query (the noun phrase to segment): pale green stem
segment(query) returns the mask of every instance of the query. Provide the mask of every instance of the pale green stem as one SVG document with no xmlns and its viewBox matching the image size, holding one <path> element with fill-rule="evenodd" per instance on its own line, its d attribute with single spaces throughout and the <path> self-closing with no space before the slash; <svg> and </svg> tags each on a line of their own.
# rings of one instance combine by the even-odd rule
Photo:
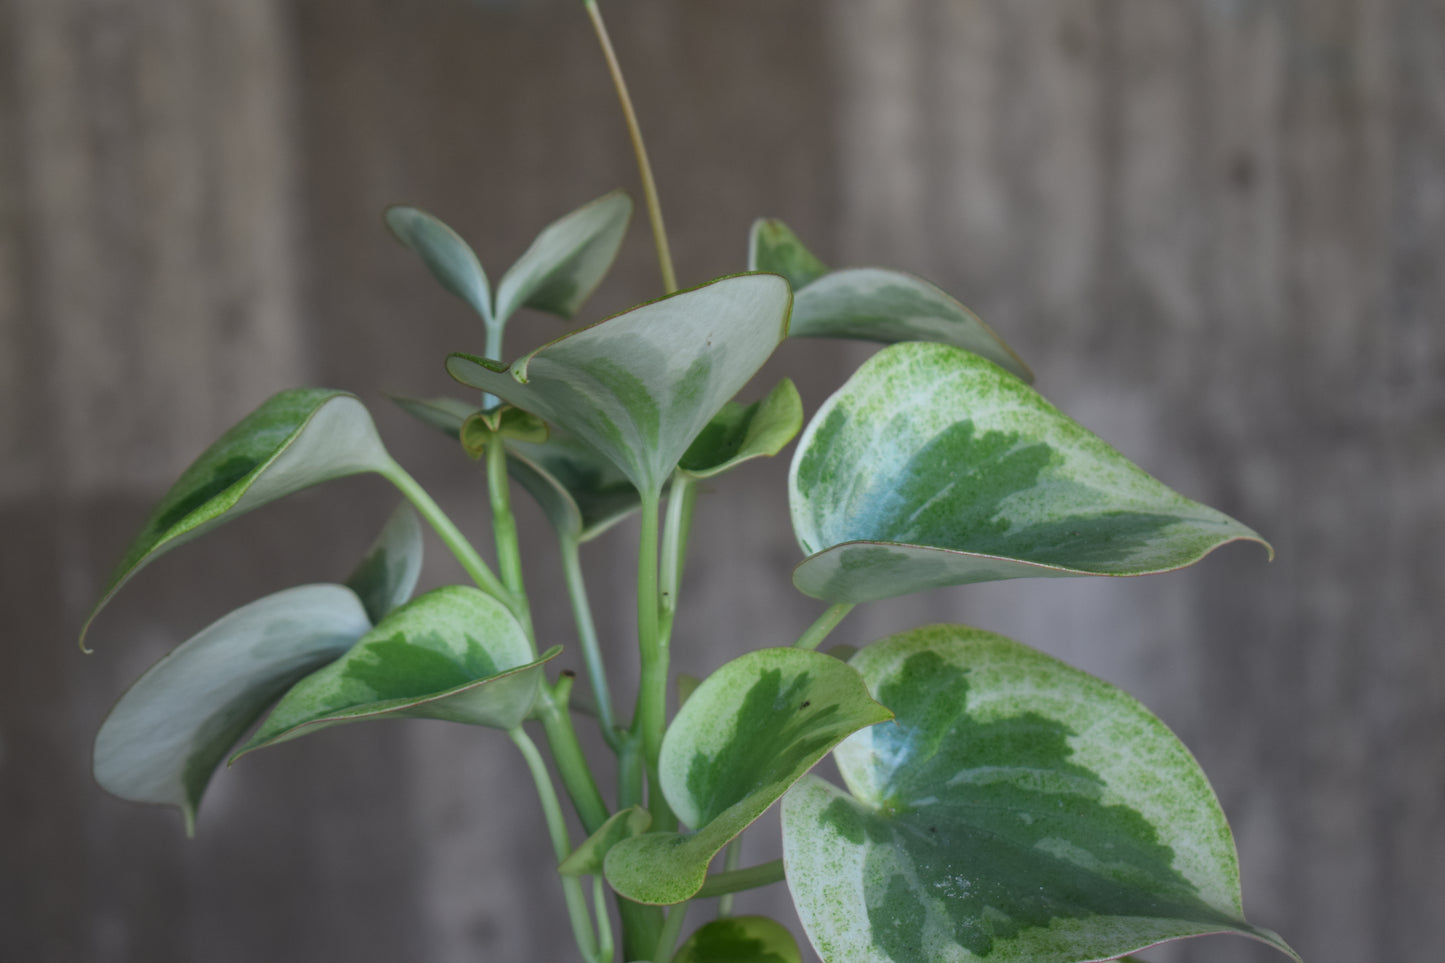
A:
<svg viewBox="0 0 1445 963">
<path fill-rule="evenodd" d="M 681 932 L 689 903 L 683 902 L 673 906 L 668 912 L 652 958 L 657 963 L 669 963 Z"/>
<path fill-rule="evenodd" d="M 670 643 L 685 562 L 688 539 L 697 495 L 696 482 L 688 476 L 676 472 L 673 478 L 668 500 L 662 535 L 660 589 L 661 621 L 661 637 L 664 647 Z"/>
<path fill-rule="evenodd" d="M 609 815 L 580 745 L 566 706 L 573 680 L 571 674 L 564 674 L 553 689 L 543 689 L 534 712 L 542 723 L 553 758 L 566 790 L 586 830 L 590 834 L 599 828 Z"/>
<path fill-rule="evenodd" d="M 516 522 L 510 506 L 509 484 L 506 449 L 500 434 L 494 434 L 488 439 L 485 452 L 488 488 L 498 563 L 503 584 L 526 616 L 520 619 L 536 653 L 535 637 L 525 590 Z"/>
<path fill-rule="evenodd" d="M 598 939 L 598 947 L 597 958 L 600 963 L 615 963 L 615 948 L 610 916 L 606 902 L 607 890 L 603 875 L 593 876 L 593 912 L 597 923 Z"/>
<path fill-rule="evenodd" d="M 622 740 L 616 729 L 611 695 L 591 608 L 586 589 L 580 559 L 579 545 L 576 538 L 564 535 L 561 539 L 561 553 L 565 579 L 591 688 L 603 737 L 615 753 L 619 752 Z"/>
<path fill-rule="evenodd" d="M 793 646 L 797 648 L 815 650 L 819 645 L 854 607 L 856 603 L 836 603 L 828 608 L 798 639 Z"/>
<path fill-rule="evenodd" d="M 655 492 L 643 495 L 637 586 L 638 637 L 641 666 L 637 706 L 633 722 L 633 732 L 641 738 L 649 785 L 648 806 L 653 816 L 653 830 L 669 831 L 675 828 L 675 819 L 662 793 L 658 778 L 658 766 L 661 744 L 665 728 L 668 685 L 669 652 L 660 632 L 660 616 L 658 594 L 659 497 Z"/>
<path fill-rule="evenodd" d="M 629 732 L 623 734 L 618 754 L 618 810 L 625 809 L 641 803 L 644 767 L 639 740 L 637 734 Z"/>
<path fill-rule="evenodd" d="M 519 726 L 508 731 L 510 736 L 521 752 L 534 779 L 556 858 L 559 863 L 570 855 L 572 850 L 560 804 L 544 761 L 535 744 Z M 599 961 L 597 942 L 580 880 L 573 877 L 561 876 L 567 910 L 578 948 L 587 961 Z"/>
<path fill-rule="evenodd" d="M 724 873 L 737 871 L 741 856 L 741 837 L 739 836 L 731 841 L 726 848 L 724 856 Z M 717 912 L 718 918 L 726 918 L 731 916 L 733 907 L 733 893 L 726 893 L 720 897 Z"/>
<path fill-rule="evenodd" d="M 591 20 L 619 98 L 635 154 L 665 290 L 668 295 L 678 290 L 671 254 L 655 182 L 637 117 L 617 58 L 596 0 L 583 0 Z"/>
<path fill-rule="evenodd" d="M 484 355 L 488 360 L 502 361 L 503 333 L 506 319 L 494 320 L 483 317 L 486 336 Z M 498 406 L 502 402 L 497 396 L 483 392 L 481 409 L 488 411 Z"/>
<path fill-rule="evenodd" d="M 710 874 L 693 898 L 698 899 L 732 893 L 772 884 L 784 880 L 785 876 L 783 860 L 779 859 L 766 863 L 742 869 Z"/>
</svg>

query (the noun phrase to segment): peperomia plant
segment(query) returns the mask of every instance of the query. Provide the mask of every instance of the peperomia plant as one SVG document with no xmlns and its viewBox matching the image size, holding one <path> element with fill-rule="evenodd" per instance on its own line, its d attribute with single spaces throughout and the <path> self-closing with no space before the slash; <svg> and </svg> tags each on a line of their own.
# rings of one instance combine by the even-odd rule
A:
<svg viewBox="0 0 1445 963">
<path fill-rule="evenodd" d="M 1115 959 L 1164 941 L 1210 933 L 1242 933 L 1295 956 L 1278 935 L 1244 921 L 1233 838 L 1205 777 L 1181 742 L 1130 696 L 1017 642 L 957 624 L 913 628 L 848 653 L 817 650 L 854 605 L 934 588 L 1010 578 L 1143 575 L 1187 566 L 1228 541 L 1262 539 L 1237 521 L 1175 493 L 1043 400 L 1025 363 L 964 305 L 922 278 L 873 267 L 831 271 L 779 220 L 756 222 L 744 272 L 679 291 L 638 126 L 596 3 L 587 1 L 636 149 L 666 293 L 658 299 L 565 335 L 508 364 L 502 351 L 506 324 L 524 307 L 573 319 L 608 270 L 624 238 L 633 202 L 615 191 L 549 224 L 494 288 L 470 247 L 438 218 L 408 206 L 385 213 L 391 232 L 483 322 L 484 353 L 450 355 L 445 369 L 475 396 L 394 400 L 481 464 L 490 498 L 495 569 L 387 451 L 362 401 L 345 392 L 301 388 L 272 397 L 202 454 L 163 498 L 105 587 L 97 611 L 149 560 L 257 506 L 341 476 L 372 471 L 393 484 L 405 499 L 345 583 L 295 587 L 252 602 L 218 620 L 154 665 L 116 704 L 95 741 L 95 777 L 117 796 L 179 807 L 190 833 L 209 780 L 223 761 L 333 725 L 383 717 L 433 718 L 505 731 L 533 774 L 578 951 L 585 961 L 801 961 L 789 929 L 765 917 L 732 917 L 730 893 L 785 881 L 811 943 L 824 961 L 1058 963 Z M 754 650 L 687 686 L 668 672 L 672 630 L 700 481 L 783 450 L 798 434 L 787 494 L 802 558 L 792 575 L 797 590 L 829 604 L 793 647 Z M 609 681 L 583 581 L 582 547 L 602 530 L 634 515 L 641 519 L 636 584 L 639 688 L 630 714 L 623 714 Z M 510 502 L 514 483 L 537 501 L 556 532 L 590 695 L 585 713 L 572 704 L 573 672 L 552 667 L 563 645 L 538 645 Z M 855 338 L 885 344 L 807 422 L 797 390 L 786 379 L 759 399 L 735 400 L 785 337 Z M 473 582 L 412 596 L 420 569 L 423 521 L 433 529 Z M 784 859 L 740 868 L 737 839 L 780 803 Z M 587 759 L 574 726 L 582 714 L 595 720 L 611 759 Z M 678 945 L 690 901 L 717 896 L 717 915 Z M 549 756 L 586 838 L 574 839 L 544 753 Z M 599 764 L 616 767 L 618 796 L 604 800 L 593 777 Z M 843 788 L 808 773 L 833 752 Z"/>
</svg>

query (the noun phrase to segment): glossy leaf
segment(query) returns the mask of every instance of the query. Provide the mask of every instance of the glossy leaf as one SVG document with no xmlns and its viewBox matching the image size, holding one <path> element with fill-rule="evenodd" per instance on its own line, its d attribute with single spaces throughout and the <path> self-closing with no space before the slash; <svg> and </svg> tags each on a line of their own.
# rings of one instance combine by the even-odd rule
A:
<svg viewBox="0 0 1445 963">
<path fill-rule="evenodd" d="M 794 571 L 794 583 L 806 594 L 831 601 L 862 602 L 943 586 L 1011 578 L 1146 574 L 1188 566 L 1221 545 L 1241 539 L 1263 542 L 1256 533 L 1226 515 L 1174 493 L 1058 410 L 1022 382 L 978 356 L 947 345 L 910 343 L 888 347 L 866 363 L 818 412 L 800 440 L 790 475 L 790 504 L 795 531 L 808 558 Z"/>
<path fill-rule="evenodd" d="M 457 233 L 436 217 L 417 208 L 399 205 L 388 208 L 384 215 L 387 225 L 398 239 L 421 258 L 424 264 L 444 288 L 467 303 L 490 325 L 493 317 L 489 283 L 485 272 L 473 251 Z"/>
<path fill-rule="evenodd" d="M 896 722 L 862 731 L 839 746 L 835 756 L 851 796 L 817 778 L 798 784 L 783 806 L 784 857 L 790 890 L 810 939 L 826 963 L 928 963 L 941 959 L 998 963 L 1066 963 L 1113 958 L 1163 941 L 1211 933 L 1239 933 L 1293 954 L 1276 935 L 1243 921 L 1238 868 L 1229 828 L 1201 769 L 1168 729 L 1126 693 L 1006 638 L 959 626 L 932 626 L 888 638 L 865 648 L 852 661 L 878 700 L 896 712 Z"/>
<path fill-rule="evenodd" d="M 750 379 L 785 335 L 791 294 L 783 278 L 757 274 L 730 277 L 649 303 L 547 344 L 506 368 L 479 357 L 454 353 L 448 360 L 448 371 L 460 382 L 498 396 L 581 438 L 620 468 L 641 492 L 656 498 L 689 446 L 722 406 Z"/>
<path fill-rule="evenodd" d="M 294 492 L 331 479 L 369 471 L 384 471 L 393 465 L 362 402 L 348 393 L 322 389 L 295 389 L 272 397 L 221 437 L 194 462 L 164 496 L 110 578 L 85 627 L 131 576 L 158 556 L 243 513 Z"/>
<path fill-rule="evenodd" d="M 339 585 L 310 585 L 293 588 L 255 601 L 218 620 L 161 659 L 124 694 L 102 724 L 94 746 L 94 772 L 97 782 L 110 793 L 133 801 L 174 805 L 182 810 L 189 833 L 193 833 L 197 808 L 217 765 L 266 708 L 299 679 L 347 651 L 372 626 L 355 593 Z"/>
<path fill-rule="evenodd" d="M 680 709 L 664 738 L 659 763 L 660 781 L 665 797 L 682 822 L 698 830 L 692 833 L 652 833 L 621 842 L 610 851 L 605 862 L 606 877 L 616 891 L 637 902 L 669 905 L 692 897 L 704 883 L 709 862 L 733 838 L 765 812 L 788 788 L 848 734 L 891 716 L 869 697 L 861 677 L 845 664 L 822 654 L 796 649 L 762 649 L 729 662 L 703 682 Z"/>
<path fill-rule="evenodd" d="M 683 455 L 679 465 L 680 470 L 696 478 L 708 478 L 722 473 L 747 460 L 777 455 L 798 433 L 803 426 L 803 406 L 797 390 L 791 380 L 785 379 L 765 399 L 746 405 L 731 400 L 717 413 Z"/>
<path fill-rule="evenodd" d="M 360 599 L 372 624 L 381 621 L 386 615 L 409 599 L 416 586 L 420 574 L 423 554 L 422 530 L 418 517 L 408 503 L 399 505 L 363 560 L 348 578 L 346 584 Z"/>
<path fill-rule="evenodd" d="M 518 726 L 531 710 L 543 679 L 542 666 L 560 650 L 560 646 L 534 661 L 525 632 L 501 602 L 471 587 L 449 586 L 426 593 L 391 614 L 358 641 L 344 656 L 295 684 L 237 756 L 332 725 L 382 717 L 431 718 L 506 729 Z"/>
<path fill-rule="evenodd" d="M 777 921 L 761 916 L 741 916 L 715 920 L 699 927 L 680 948 L 671 963 L 801 963 L 801 955 L 791 933 Z"/>
<path fill-rule="evenodd" d="M 633 208 L 631 199 L 622 191 L 614 191 L 589 203 L 547 226 L 502 278 L 497 290 L 496 317 L 504 321 L 523 305 L 571 319 L 581 305 L 594 290 L 612 264 L 627 228 Z"/>
<path fill-rule="evenodd" d="M 651 826 L 652 818 L 647 809 L 641 806 L 633 806 L 614 813 L 557 868 L 560 874 L 568 876 L 598 875 L 602 873 L 604 859 L 608 851 L 619 842 L 645 833 Z"/>
<path fill-rule="evenodd" d="M 826 265 L 804 245 L 788 226 L 780 220 L 761 218 L 754 222 L 749 237 L 749 270 L 776 273 L 786 277 L 795 294 L 828 273 Z"/>
</svg>

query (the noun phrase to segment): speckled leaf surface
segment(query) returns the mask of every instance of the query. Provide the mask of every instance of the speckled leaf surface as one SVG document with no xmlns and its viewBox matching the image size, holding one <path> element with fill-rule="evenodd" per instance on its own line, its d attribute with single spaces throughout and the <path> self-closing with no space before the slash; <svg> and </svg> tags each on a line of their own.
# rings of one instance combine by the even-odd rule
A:
<svg viewBox="0 0 1445 963">
<path fill-rule="evenodd" d="M 859 674 L 846 664 L 819 653 L 795 649 L 761 649 L 729 662 L 706 679 L 681 708 L 664 737 L 659 764 L 660 781 L 665 797 L 681 821 L 697 831 L 689 833 L 651 833 L 620 842 L 608 853 L 605 864 L 607 880 L 624 896 L 642 903 L 671 904 L 690 898 L 703 884 L 709 862 L 724 845 L 764 813 L 795 782 L 851 732 L 890 717 L 890 713 L 871 699 Z"/>
<path fill-rule="evenodd" d="M 389 208 L 384 215 L 388 227 L 399 240 L 416 254 L 444 288 L 467 303 L 490 325 L 493 319 L 490 289 L 486 274 L 471 248 L 457 233 L 435 216 L 414 207 L 400 205 Z"/>
<path fill-rule="evenodd" d="M 612 264 L 627 228 L 633 208 L 632 200 L 622 191 L 613 191 L 564 216 L 543 229 L 527 250 L 504 275 L 498 285 L 496 301 L 496 318 L 506 320 L 523 305 L 570 319 L 595 289 Z"/>
<path fill-rule="evenodd" d="M 672 963 L 801 963 L 801 955 L 791 933 L 781 923 L 764 916 L 740 916 L 711 921 L 694 932 L 673 957 Z"/>
<path fill-rule="evenodd" d="M 776 275 L 754 274 L 726 278 L 640 306 L 550 343 L 506 367 L 476 356 L 453 353 L 446 366 L 457 381 L 496 395 L 583 439 L 620 469 L 642 493 L 656 497 L 690 444 L 718 411 L 750 379 L 786 334 L 791 293 L 785 281 Z"/>
<path fill-rule="evenodd" d="M 420 576 L 423 554 L 423 542 L 420 520 L 409 504 L 402 502 L 395 511 L 365 556 L 348 578 L 345 584 L 360 598 L 371 622 L 379 622 L 389 613 L 410 598 Z"/>
<path fill-rule="evenodd" d="M 932 626 L 884 639 L 861 650 L 852 661 L 878 700 L 896 712 L 895 721 L 860 732 L 838 747 L 835 758 L 851 794 L 811 777 L 790 792 L 783 806 L 784 857 L 790 890 L 810 939 L 826 963 L 970 963 L 1058 963 L 1110 959 L 1167 940 L 1214 933 L 1235 933 L 1264 941 L 1293 956 L 1277 935 L 1243 921 L 1236 855 L 1228 826 L 1202 770 L 1167 728 L 1126 693 L 1013 641 L 962 626 Z"/>
<path fill-rule="evenodd" d="M 1148 574 L 1188 566 L 1224 543 L 1242 539 L 1263 542 L 1255 532 L 1224 514 L 1175 493 L 1048 403 L 1038 393 L 986 359 L 951 346 L 922 342 L 893 345 L 874 356 L 819 410 L 799 441 L 790 473 L 790 505 L 795 532 L 807 557 L 794 572 L 795 585 L 806 594 L 833 601 L 862 602 L 906 594 L 928 588 L 1010 578 Z"/>
<path fill-rule="evenodd" d="M 181 809 L 190 833 L 204 792 L 219 762 L 271 703 L 299 679 L 347 651 L 372 625 L 354 592 L 340 585 L 307 585 L 270 595 L 236 610 L 201 631 L 154 665 L 121 697 L 100 728 L 93 752 L 95 780 L 107 791 L 132 801 L 173 805 Z"/>
<path fill-rule="evenodd" d="M 828 267 L 808 249 L 785 223 L 778 219 L 760 218 L 752 225 L 749 238 L 748 262 L 749 270 L 776 273 L 785 277 L 796 292 L 828 273 Z"/>
<path fill-rule="evenodd" d="M 161 500 L 111 576 L 85 628 L 130 577 L 156 557 L 249 510 L 324 481 L 368 471 L 386 471 L 393 465 L 363 404 L 352 394 L 324 389 L 295 389 L 273 396 L 210 446 L 181 476 Z"/>
<path fill-rule="evenodd" d="M 570 876 L 597 875 L 602 873 L 606 853 L 619 842 L 645 833 L 651 826 L 652 816 L 643 806 L 632 806 L 614 813 L 590 836 L 571 853 L 558 867 L 559 874 Z"/>
<path fill-rule="evenodd" d="M 678 469 L 696 478 L 709 478 L 723 473 L 746 461 L 761 457 L 772 457 L 782 450 L 801 430 L 804 419 L 802 401 L 792 380 L 783 379 L 765 399 L 749 404 L 729 401 L 713 418 L 684 454 Z"/>
<path fill-rule="evenodd" d="M 430 591 L 390 614 L 338 659 L 301 680 L 288 691 L 239 755 L 332 725 L 381 717 L 431 718 L 506 729 L 518 726 L 531 710 L 541 684 L 543 663 L 557 654 L 557 647 L 536 661 L 524 631 L 502 603 L 471 587 L 449 586 Z"/>
</svg>

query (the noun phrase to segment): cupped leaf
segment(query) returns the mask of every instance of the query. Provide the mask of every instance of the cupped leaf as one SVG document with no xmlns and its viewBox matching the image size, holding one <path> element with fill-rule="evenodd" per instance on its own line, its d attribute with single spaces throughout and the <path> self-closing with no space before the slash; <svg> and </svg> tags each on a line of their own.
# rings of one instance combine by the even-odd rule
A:
<svg viewBox="0 0 1445 963">
<path fill-rule="evenodd" d="M 390 614 L 337 660 L 306 677 L 290 689 L 237 756 L 333 725 L 382 717 L 431 718 L 506 729 L 519 725 L 530 713 L 543 680 L 543 664 L 560 651 L 559 646 L 535 661 L 525 632 L 502 603 L 472 587 L 448 586 L 428 592 Z"/>
<path fill-rule="evenodd" d="M 633 806 L 614 813 L 557 868 L 560 874 L 568 876 L 598 875 L 602 873 L 605 854 L 619 842 L 645 833 L 651 827 L 652 817 L 648 810 L 641 806 Z"/>
<path fill-rule="evenodd" d="M 496 395 L 583 439 L 617 466 L 645 496 L 656 498 L 687 448 L 722 406 L 746 384 L 786 334 L 791 293 L 785 281 L 776 275 L 754 274 L 726 278 L 640 306 L 547 344 L 506 368 L 480 357 L 453 353 L 446 366 L 457 381 Z"/>
<path fill-rule="evenodd" d="M 811 252 L 785 223 L 776 219 L 760 218 L 754 222 L 750 233 L 748 260 L 749 270 L 776 273 L 785 277 L 796 293 L 828 273 L 826 265 Z"/>
<path fill-rule="evenodd" d="M 182 475 L 161 500 L 111 576 L 82 633 L 82 638 L 97 614 L 127 580 L 156 557 L 249 510 L 324 481 L 368 471 L 386 471 L 394 464 L 385 450 L 365 407 L 353 394 L 323 389 L 295 389 L 273 396 L 215 442 Z"/>
<path fill-rule="evenodd" d="M 340 585 L 307 585 L 270 595 L 236 610 L 198 633 L 148 670 L 120 699 L 99 729 L 94 748 L 94 772 L 97 782 L 110 793 L 134 801 L 178 806 L 185 817 L 188 835 L 193 833 L 197 809 L 214 770 L 234 744 L 271 703 L 299 679 L 347 651 L 372 625 L 354 592 Z"/>
<path fill-rule="evenodd" d="M 597 536 L 637 509 L 641 502 L 637 489 L 619 469 L 589 446 L 575 437 L 555 434 L 544 444 L 508 442 L 508 473 L 537 501 L 552 524 L 564 538 L 585 542 Z"/>
<path fill-rule="evenodd" d="M 362 561 L 351 574 L 345 583 L 361 600 L 371 622 L 376 623 L 410 598 L 419 578 L 423 555 L 422 528 L 418 517 L 409 504 L 403 502 L 397 508 Z"/>
<path fill-rule="evenodd" d="M 801 955 L 791 933 L 777 921 L 761 916 L 741 916 L 715 920 L 699 928 L 680 947 L 671 963 L 801 963 Z"/>
<path fill-rule="evenodd" d="M 419 399 L 402 396 L 388 396 L 398 407 L 418 420 L 455 440 L 459 439 L 462 426 L 470 416 L 481 411 L 475 403 L 447 397 Z"/>
<path fill-rule="evenodd" d="M 857 268 L 832 272 L 797 293 L 790 335 L 797 337 L 840 337 L 891 343 L 910 341 L 928 341 L 953 345 L 985 357 L 1029 383 L 1034 377 L 1027 365 L 975 314 L 942 289 L 918 277 L 898 271 L 875 268 Z"/>
<path fill-rule="evenodd" d="M 932 626 L 891 637 L 864 648 L 852 661 L 878 700 L 896 712 L 895 722 L 857 733 L 834 753 L 851 795 L 812 777 L 790 792 L 783 805 L 784 858 L 789 886 L 808 936 L 826 963 L 923 963 L 937 960 L 1042 963 L 1111 959 L 1166 940 L 1212 933 L 1235 933 L 1261 940 L 1293 956 L 1278 936 L 1243 920 L 1236 855 L 1229 829 L 1206 778 L 1190 754 L 1158 719 L 1118 689 L 1006 638 L 959 626 Z"/>
<path fill-rule="evenodd" d="M 703 884 L 709 862 L 733 838 L 765 812 L 795 782 L 849 733 L 890 717 L 890 712 L 872 700 L 857 672 L 827 655 L 798 649 L 762 649 L 729 662 L 706 679 L 681 708 L 664 737 L 659 763 L 660 783 L 666 798 L 682 822 L 697 829 L 691 833 L 650 833 L 618 843 L 606 856 L 605 871 L 609 883 L 624 896 L 640 903 L 671 904 L 691 898 Z"/>
<path fill-rule="evenodd" d="M 803 406 L 796 387 L 790 379 L 783 379 L 765 399 L 748 405 L 730 401 L 717 413 L 683 455 L 679 465 L 681 471 L 696 478 L 708 478 L 722 473 L 747 460 L 777 455 L 798 433 L 803 426 Z"/>
<path fill-rule="evenodd" d="M 872 358 L 818 411 L 798 444 L 790 477 L 790 504 L 795 532 L 808 558 L 794 571 L 794 583 L 806 594 L 836 602 L 861 602 L 897 596 L 928 588 L 1010 578 L 1148 574 L 1188 566 L 1221 545 L 1244 538 L 1265 544 L 1255 532 L 1224 514 L 1176 494 L 1060 412 L 1018 379 L 978 356 L 945 344 L 909 343 L 888 347 Z"/>
<path fill-rule="evenodd" d="M 464 450 L 474 457 L 481 457 L 487 445 L 497 438 L 518 440 L 535 444 L 546 442 L 549 435 L 549 428 L 546 423 L 535 415 L 509 405 L 501 405 L 491 409 L 474 413 L 464 421 L 460 430 L 460 440 Z"/>
<path fill-rule="evenodd" d="M 497 290 L 496 317 L 504 322 L 523 305 L 571 319 L 584 301 L 590 296 L 612 264 L 627 228 L 633 208 L 632 200 L 620 189 L 598 198 L 547 226 L 502 278 Z"/>
<path fill-rule="evenodd" d="M 414 207 L 399 205 L 388 208 L 383 218 L 396 238 L 418 255 L 429 270 L 444 288 L 467 303 L 490 325 L 493 318 L 490 289 L 486 274 L 472 249 L 455 231 L 433 215 Z"/>
</svg>

